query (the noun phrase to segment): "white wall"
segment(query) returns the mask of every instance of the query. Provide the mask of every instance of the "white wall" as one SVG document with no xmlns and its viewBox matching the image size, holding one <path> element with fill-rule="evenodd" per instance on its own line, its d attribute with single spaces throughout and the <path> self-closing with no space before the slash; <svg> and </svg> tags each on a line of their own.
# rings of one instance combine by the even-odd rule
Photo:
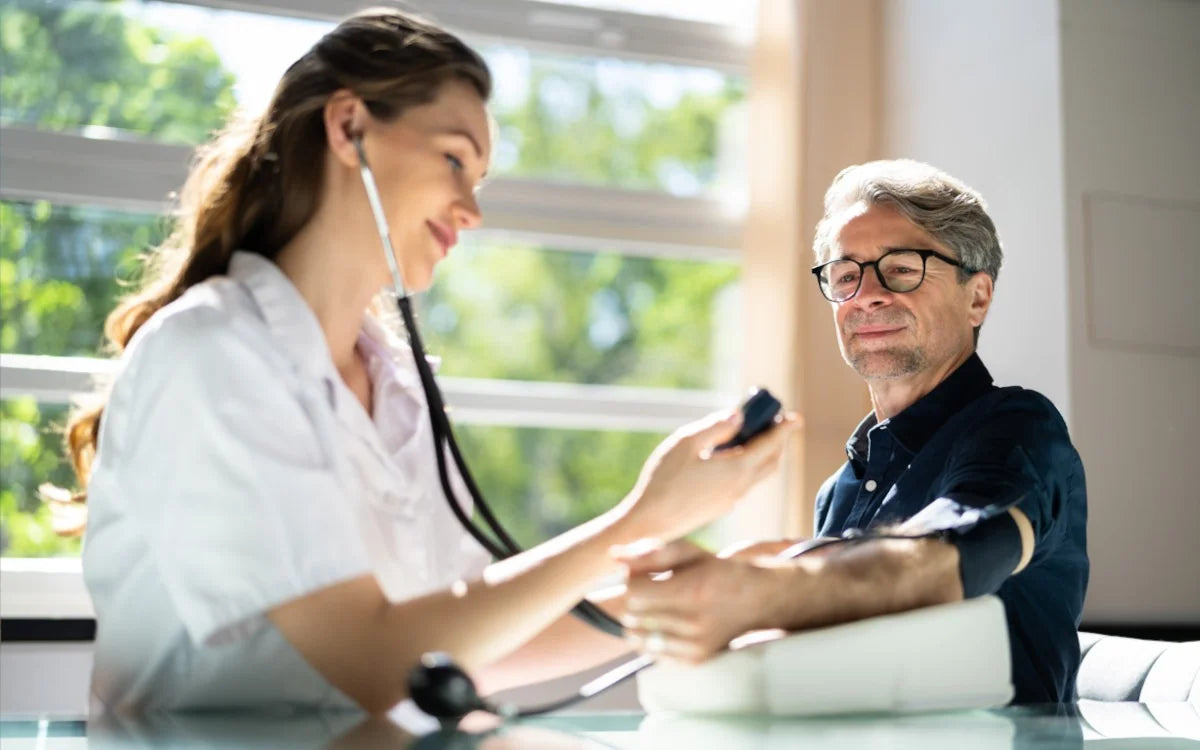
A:
<svg viewBox="0 0 1200 750">
<path fill-rule="evenodd" d="M 1094 620 L 1200 623 L 1200 489 L 1190 470 L 1200 438 L 1200 3 L 1177 0 L 1063 0 L 1063 85 L 1067 227 L 1071 273 L 1071 383 L 1075 437 L 1089 476 L 1089 543 L 1093 564 L 1087 611 Z"/>
<path fill-rule="evenodd" d="M 887 0 L 883 3 L 880 155 L 886 158 L 907 157 L 929 162 L 963 180 L 983 194 L 999 230 L 1006 257 L 998 281 L 995 300 L 980 339 L 980 354 L 999 384 L 1018 384 L 1043 392 L 1067 416 L 1070 411 L 1066 278 L 1066 251 L 1064 233 L 1058 5 L 1044 0 Z"/>
<path fill-rule="evenodd" d="M 880 155 L 929 160 L 981 190 L 998 225 L 1007 256 L 979 350 L 998 381 L 1037 388 L 1053 400 L 1066 417 L 1088 473 L 1092 577 L 1083 619 L 1095 623 L 1195 623 L 1200 621 L 1200 494 L 1187 468 L 1200 435 L 1200 86 L 1200 3 L 1181 0 L 883 0 Z M 1144 272 L 1131 275 L 1130 260 L 1148 261 Z"/>
</svg>

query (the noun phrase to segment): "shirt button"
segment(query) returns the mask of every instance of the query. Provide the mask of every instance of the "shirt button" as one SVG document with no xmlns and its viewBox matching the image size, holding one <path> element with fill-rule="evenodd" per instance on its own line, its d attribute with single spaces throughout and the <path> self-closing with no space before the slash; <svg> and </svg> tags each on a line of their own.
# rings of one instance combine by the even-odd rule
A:
<svg viewBox="0 0 1200 750">
<path fill-rule="evenodd" d="M 865 484 L 865 489 L 870 492 L 875 491 L 878 486 L 876 480 L 868 480 Z"/>
</svg>

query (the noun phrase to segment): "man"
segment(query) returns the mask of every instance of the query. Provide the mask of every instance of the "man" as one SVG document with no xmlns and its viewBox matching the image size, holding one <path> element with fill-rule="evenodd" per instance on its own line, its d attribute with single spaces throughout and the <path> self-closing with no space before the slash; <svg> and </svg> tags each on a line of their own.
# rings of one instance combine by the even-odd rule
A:
<svg viewBox="0 0 1200 750">
<path fill-rule="evenodd" d="M 684 660 L 703 660 L 746 631 L 767 628 L 805 629 L 996 592 L 1004 603 L 1009 627 L 1016 702 L 1072 702 L 1080 657 L 1077 632 L 1089 571 L 1085 540 L 1086 500 L 1083 469 L 1058 410 L 1039 393 L 1018 388 L 996 388 L 974 349 L 988 310 L 1002 258 L 999 237 L 979 195 L 961 182 L 925 164 L 905 160 L 867 163 L 844 170 L 830 186 L 814 243 L 817 285 L 831 304 L 844 360 L 867 382 L 874 409 L 849 437 L 846 464 L 823 485 L 816 500 L 817 537 L 936 534 L 918 539 L 873 539 L 833 545 L 787 560 L 774 557 L 791 542 L 761 543 L 728 555 L 714 556 L 684 541 L 627 557 L 630 581 L 625 620 L 631 639 L 641 648 Z M 670 569 L 672 576 L 649 575 Z"/>
</svg>

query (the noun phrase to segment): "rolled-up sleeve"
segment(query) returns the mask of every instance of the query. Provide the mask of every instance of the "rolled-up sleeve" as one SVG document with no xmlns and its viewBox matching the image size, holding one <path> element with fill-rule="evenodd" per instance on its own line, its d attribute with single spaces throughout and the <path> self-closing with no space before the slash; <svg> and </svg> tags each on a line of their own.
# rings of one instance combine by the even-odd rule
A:
<svg viewBox="0 0 1200 750">
<path fill-rule="evenodd" d="M 128 365 L 134 386 L 119 448 L 109 457 L 119 461 L 119 483 L 126 511 L 142 529 L 173 606 L 196 645 L 240 636 L 272 607 L 370 571 L 349 489 L 337 470 L 332 436 L 320 411 L 319 392 L 307 393 L 303 380 L 291 376 L 264 353 L 253 337 L 235 333 L 217 311 L 200 309 L 172 317 L 140 342 Z"/>
</svg>

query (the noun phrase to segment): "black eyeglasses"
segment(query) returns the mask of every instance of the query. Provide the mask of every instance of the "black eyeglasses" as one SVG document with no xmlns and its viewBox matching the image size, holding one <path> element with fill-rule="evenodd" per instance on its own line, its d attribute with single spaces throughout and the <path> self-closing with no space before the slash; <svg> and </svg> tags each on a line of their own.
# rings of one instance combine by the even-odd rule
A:
<svg viewBox="0 0 1200 750">
<path fill-rule="evenodd" d="M 836 259 L 811 268 L 823 295 L 832 302 L 839 303 L 853 298 L 860 290 L 865 269 L 872 265 L 880 283 L 884 288 L 896 293 L 905 293 L 915 291 L 924 280 L 927 260 L 931 256 L 953 266 L 966 269 L 962 263 L 937 251 L 929 249 L 895 249 L 886 253 L 875 261 L 861 262 L 848 258 Z"/>
</svg>

